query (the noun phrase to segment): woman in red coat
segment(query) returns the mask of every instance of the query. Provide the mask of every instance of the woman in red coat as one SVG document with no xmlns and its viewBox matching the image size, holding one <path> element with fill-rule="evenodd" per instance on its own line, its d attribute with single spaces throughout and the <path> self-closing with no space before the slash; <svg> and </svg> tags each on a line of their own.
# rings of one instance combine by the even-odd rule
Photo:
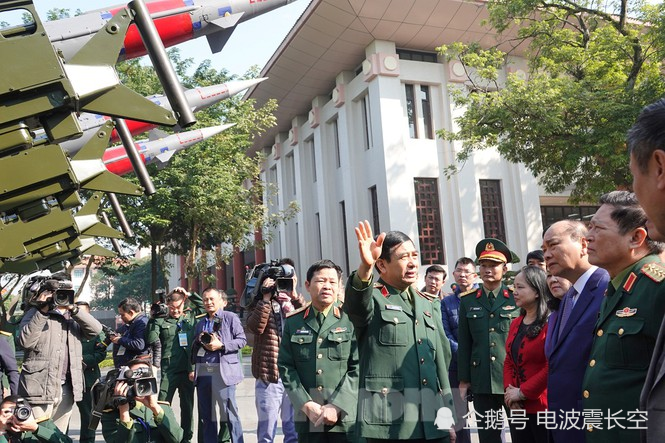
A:
<svg viewBox="0 0 665 443">
<path fill-rule="evenodd" d="M 513 295 L 517 306 L 521 308 L 521 315 L 511 323 L 506 345 L 506 356 L 504 364 L 504 373 L 505 403 L 510 409 L 511 420 L 509 420 L 512 443 L 547 443 L 547 430 L 544 425 L 537 425 L 537 413 L 547 409 L 547 362 L 544 350 L 549 310 L 545 301 L 550 297 L 546 274 L 540 267 L 530 266 L 524 268 L 515 278 Z"/>
</svg>

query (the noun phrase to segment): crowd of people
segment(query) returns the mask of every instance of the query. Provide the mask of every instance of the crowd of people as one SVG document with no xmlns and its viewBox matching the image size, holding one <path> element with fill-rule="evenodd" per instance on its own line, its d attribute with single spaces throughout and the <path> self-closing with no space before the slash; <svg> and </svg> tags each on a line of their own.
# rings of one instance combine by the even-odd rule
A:
<svg viewBox="0 0 665 443">
<path fill-rule="evenodd" d="M 7 377 L 1 386 L 7 395 L 0 404 L 0 441 L 69 442 L 68 427 L 75 401 L 81 414 L 80 442 L 94 442 L 101 422 L 101 433 L 108 442 L 244 442 L 235 388 L 243 379 L 241 349 L 251 340 L 258 442 L 273 443 L 280 419 L 285 443 L 335 443 L 368 441 L 471 442 L 470 428 L 476 428 L 480 443 L 501 443 L 507 420 L 512 443 L 657 442 L 665 438 L 663 375 L 665 371 L 665 263 L 665 141 L 665 103 L 664 99 L 644 109 L 628 138 L 635 193 L 617 190 L 603 195 L 589 224 L 572 220 L 558 221 L 546 229 L 540 249 L 526 254 L 526 267 L 509 275 L 507 266 L 521 260 L 504 242 L 489 237 L 478 242 L 474 258 L 460 257 L 453 266 L 451 292 L 445 291 L 446 268 L 434 264 L 425 271 L 425 286 L 417 290 L 420 260 L 414 241 L 398 230 L 374 235 L 367 220 L 355 228 L 359 251 L 359 266 L 343 284 L 341 268 L 330 260 L 320 260 L 308 268 L 304 285 L 311 303 L 298 293 L 294 263 L 286 258 L 263 273 L 247 313 L 245 329 L 236 313 L 225 311 L 225 292 L 209 287 L 199 297 L 178 286 L 147 316 L 137 299 L 127 298 L 117 306 L 122 326 L 116 330 L 101 327 L 86 302 L 73 302 L 71 282 L 56 277 L 37 281 L 26 290 L 28 306 L 15 335 L 0 335 L 0 366 Z M 112 344 L 114 369 L 102 378 L 99 366 Z M 181 416 L 176 418 L 170 404 L 178 390 Z M 25 352 L 20 373 L 15 360 L 15 344 Z"/>
</svg>

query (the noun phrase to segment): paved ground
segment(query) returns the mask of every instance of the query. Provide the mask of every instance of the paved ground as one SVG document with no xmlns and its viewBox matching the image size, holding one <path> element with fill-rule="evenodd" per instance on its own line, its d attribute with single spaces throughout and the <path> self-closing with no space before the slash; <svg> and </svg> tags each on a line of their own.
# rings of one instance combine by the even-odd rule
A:
<svg viewBox="0 0 665 443">
<path fill-rule="evenodd" d="M 256 429 L 257 427 L 257 420 L 256 409 L 254 403 L 254 379 L 251 374 L 249 357 L 246 357 L 244 363 L 245 380 L 237 387 L 237 398 L 241 421 L 243 427 L 245 443 L 257 443 Z M 77 406 L 75 407 L 70 424 L 70 437 L 77 441 L 80 434 L 80 417 Z M 179 401 L 176 393 L 173 404 L 175 414 L 179 419 Z M 283 436 L 281 433 L 281 428 L 278 428 L 277 435 L 274 443 L 283 443 Z M 97 431 L 97 437 L 96 442 L 104 442 L 101 432 L 101 424 Z M 472 443 L 478 443 L 477 433 L 472 430 Z M 507 431 L 506 436 L 506 443 L 510 442 L 510 435 Z M 197 415 L 196 406 L 195 408 L 195 418 Z M 196 435 L 196 429 L 194 434 Z"/>
</svg>

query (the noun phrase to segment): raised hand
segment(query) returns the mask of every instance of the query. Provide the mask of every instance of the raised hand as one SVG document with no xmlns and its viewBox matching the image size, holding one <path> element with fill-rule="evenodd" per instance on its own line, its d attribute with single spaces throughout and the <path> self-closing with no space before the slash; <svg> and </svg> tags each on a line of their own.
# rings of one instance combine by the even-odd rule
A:
<svg viewBox="0 0 665 443">
<path fill-rule="evenodd" d="M 370 280 L 373 266 L 381 254 L 383 242 L 386 234 L 382 233 L 378 236 L 376 240 L 373 237 L 372 230 L 369 222 L 366 220 L 359 223 L 358 227 L 355 228 L 355 232 L 358 240 L 358 244 L 361 262 L 358 271 L 358 276 L 363 280 Z"/>
</svg>

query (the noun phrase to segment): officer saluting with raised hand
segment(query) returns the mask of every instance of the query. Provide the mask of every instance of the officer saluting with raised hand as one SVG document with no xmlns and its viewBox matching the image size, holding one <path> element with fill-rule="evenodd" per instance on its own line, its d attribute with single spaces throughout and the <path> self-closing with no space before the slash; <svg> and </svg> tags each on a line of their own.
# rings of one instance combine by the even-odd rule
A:
<svg viewBox="0 0 665 443">
<path fill-rule="evenodd" d="M 451 357 L 450 345 L 443 330 L 439 300 L 418 291 L 413 286 L 418 280 L 419 255 L 412 240 L 404 233 L 397 231 L 382 233 L 374 240 L 369 221 L 364 221 L 355 229 L 360 253 L 360 266 L 349 278 L 346 288 L 344 308 L 356 330 L 360 360 L 360 386 L 358 410 L 358 422 L 360 433 L 370 443 L 386 440 L 399 440 L 439 442 L 454 441 L 455 434 L 452 428 L 452 420 L 437 420 L 439 410 L 442 416 L 452 417 L 453 405 L 447 370 Z M 373 267 L 379 271 L 379 281 L 373 284 Z"/>
<path fill-rule="evenodd" d="M 481 287 L 461 294 L 459 314 L 459 328 L 458 367 L 460 395 L 465 398 L 469 388 L 473 390 L 474 405 L 480 419 L 479 438 L 481 443 L 500 443 L 503 424 L 500 412 L 504 406 L 503 372 L 506 349 L 505 345 L 511 321 L 519 315 L 519 310 L 515 304 L 512 292 L 503 282 L 503 277 L 507 270 L 506 263 L 519 263 L 519 259 L 502 241 L 492 238 L 480 240 L 476 247 L 477 261 L 480 266 Z"/>
</svg>

